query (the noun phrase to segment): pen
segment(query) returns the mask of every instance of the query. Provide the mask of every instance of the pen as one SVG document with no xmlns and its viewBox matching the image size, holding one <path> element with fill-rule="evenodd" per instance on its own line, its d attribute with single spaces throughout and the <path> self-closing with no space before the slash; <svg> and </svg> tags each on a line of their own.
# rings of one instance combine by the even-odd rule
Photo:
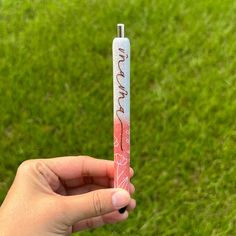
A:
<svg viewBox="0 0 236 236">
<path fill-rule="evenodd" d="M 129 174 L 130 162 L 130 43 L 129 39 L 125 37 L 124 24 L 117 24 L 117 37 L 113 41 L 112 49 L 113 55 L 113 100 L 114 130 L 114 188 L 123 188 L 129 192 L 129 186 L 130 178 Z M 118 211 L 122 214 L 127 208 L 123 208 Z"/>
</svg>

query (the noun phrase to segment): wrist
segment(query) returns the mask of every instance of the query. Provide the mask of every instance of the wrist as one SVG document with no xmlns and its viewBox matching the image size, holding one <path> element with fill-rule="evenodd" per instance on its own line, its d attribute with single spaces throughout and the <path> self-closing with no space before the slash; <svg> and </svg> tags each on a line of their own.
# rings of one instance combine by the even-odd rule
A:
<svg viewBox="0 0 236 236">
<path fill-rule="evenodd" d="M 0 217 L 0 228 L 1 236 L 9 236 L 14 235 L 14 233 L 10 231 L 12 230 L 8 228 L 12 227 L 11 224 L 10 224 L 6 221 L 5 221 L 1 218 L 1 214 Z"/>
<path fill-rule="evenodd" d="M 18 232 L 17 226 L 13 223 L 14 219 L 15 218 L 11 219 L 7 211 L 6 214 L 3 209 L 3 207 L 1 207 L 0 210 L 0 230 L 1 234 L 0 235 L 3 236 L 11 236 L 15 234 L 17 232 Z"/>
</svg>

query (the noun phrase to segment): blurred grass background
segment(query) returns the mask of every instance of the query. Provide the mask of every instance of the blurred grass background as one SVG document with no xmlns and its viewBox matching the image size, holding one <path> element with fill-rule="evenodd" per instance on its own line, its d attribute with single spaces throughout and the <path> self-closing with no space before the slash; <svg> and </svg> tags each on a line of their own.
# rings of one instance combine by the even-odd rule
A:
<svg viewBox="0 0 236 236">
<path fill-rule="evenodd" d="M 236 235 L 236 120 L 236 1 L 230 0 L 152 0 L 148 1 L 142 0 L 119 1 L 115 0 L 90 0 L 86 1 L 66 0 L 1 0 L 0 5 L 0 179 L 0 200 L 2 201 L 13 178 L 18 165 L 24 160 L 34 158 L 84 154 L 113 160 L 112 101 L 112 76 L 111 43 L 116 34 L 116 24 L 121 22 L 126 24 L 126 33 L 132 44 L 131 100 L 132 130 L 131 134 L 132 146 L 131 161 L 136 173 L 133 181 L 136 187 L 137 208 L 130 216 L 128 221 L 115 225 L 110 225 L 94 231 L 84 232 L 80 235 L 202 235 Z"/>
</svg>

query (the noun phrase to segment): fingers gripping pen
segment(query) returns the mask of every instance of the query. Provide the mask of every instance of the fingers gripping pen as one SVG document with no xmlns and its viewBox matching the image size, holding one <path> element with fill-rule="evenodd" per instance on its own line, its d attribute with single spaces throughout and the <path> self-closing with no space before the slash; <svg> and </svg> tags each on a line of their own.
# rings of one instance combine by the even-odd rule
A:
<svg viewBox="0 0 236 236">
<path fill-rule="evenodd" d="M 118 34 L 116 38 L 114 38 L 112 47 L 113 53 L 113 98 L 114 106 L 113 104 L 114 112 L 114 161 L 115 165 L 114 182 L 114 187 L 118 188 L 122 188 L 129 191 L 129 184 L 130 178 L 129 174 L 130 160 L 130 43 L 129 39 L 124 37 L 124 24 L 117 24 L 117 32 Z M 125 207 L 123 210 L 121 208 L 120 212 L 125 211 Z"/>
</svg>

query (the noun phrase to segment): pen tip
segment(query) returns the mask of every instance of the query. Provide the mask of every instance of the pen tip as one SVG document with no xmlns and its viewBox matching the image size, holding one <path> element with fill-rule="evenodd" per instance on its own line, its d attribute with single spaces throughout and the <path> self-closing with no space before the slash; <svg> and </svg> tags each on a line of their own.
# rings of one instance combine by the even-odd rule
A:
<svg viewBox="0 0 236 236">
<path fill-rule="evenodd" d="M 120 214 L 122 214 L 126 211 L 127 207 L 124 207 L 118 210 Z"/>
</svg>

